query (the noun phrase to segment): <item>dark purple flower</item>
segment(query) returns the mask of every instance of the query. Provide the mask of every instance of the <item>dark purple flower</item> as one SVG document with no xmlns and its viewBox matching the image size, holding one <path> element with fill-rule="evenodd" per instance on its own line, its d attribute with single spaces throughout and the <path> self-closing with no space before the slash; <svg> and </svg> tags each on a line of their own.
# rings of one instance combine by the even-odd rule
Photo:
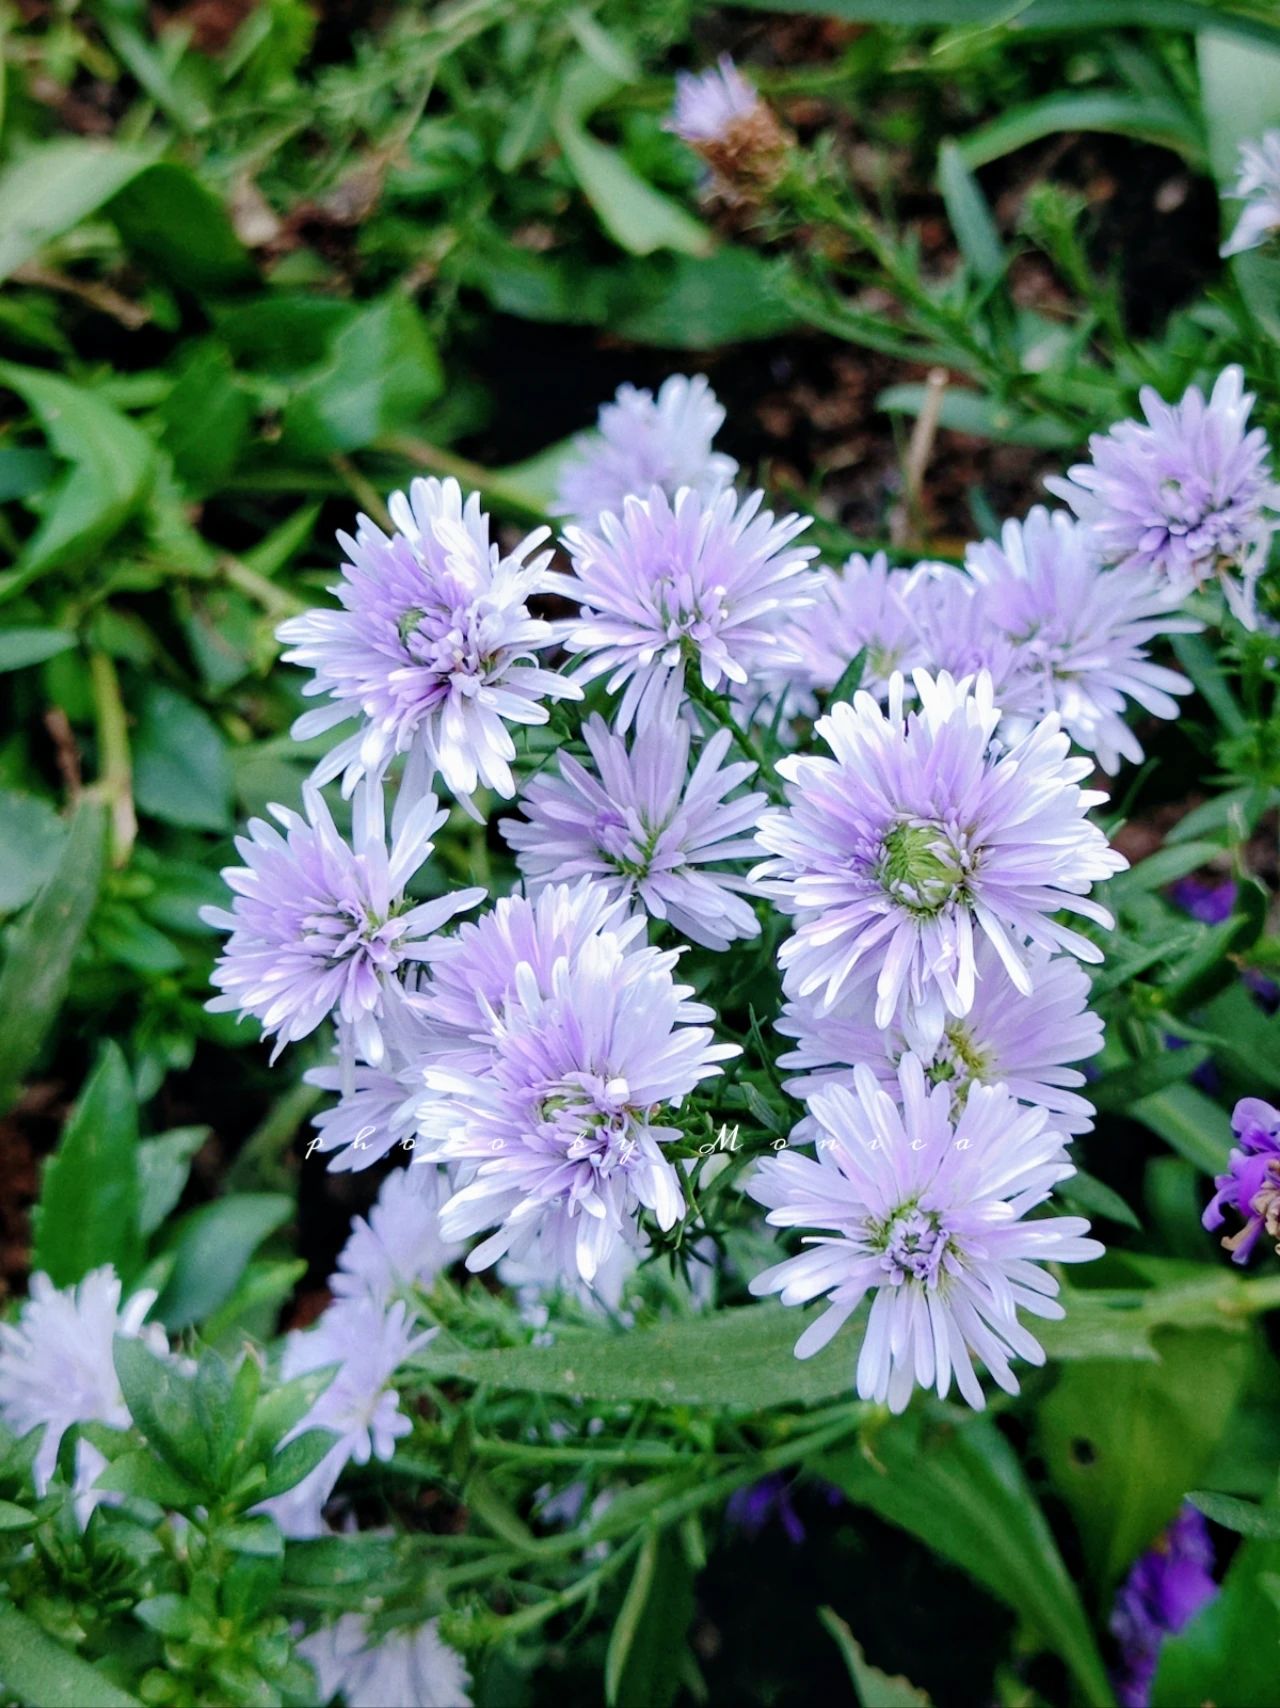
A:
<svg viewBox="0 0 1280 1708">
<path fill-rule="evenodd" d="M 1119 1642 L 1123 1668 L 1115 1683 L 1120 1708 L 1147 1708 L 1164 1637 L 1181 1631 L 1219 1590 L 1213 1578 L 1214 1551 L 1205 1521 L 1196 1509 L 1185 1505 L 1156 1544 L 1138 1559 L 1118 1594 L 1109 1627 Z"/>
<path fill-rule="evenodd" d="M 1214 925 L 1225 922 L 1233 912 L 1239 886 L 1230 878 L 1215 879 L 1194 875 L 1179 880 L 1170 887 L 1169 896 L 1175 905 L 1199 922 Z"/>
<path fill-rule="evenodd" d="M 1216 1193 L 1204 1213 L 1203 1224 L 1210 1231 L 1223 1225 L 1228 1207 L 1244 1218 L 1244 1227 L 1221 1241 L 1238 1265 L 1247 1262 L 1264 1229 L 1269 1237 L 1280 1242 L 1280 1112 L 1259 1098 L 1244 1098 L 1237 1103 L 1231 1123 L 1241 1147 L 1231 1149 L 1228 1171 L 1215 1177 Z"/>
<path fill-rule="evenodd" d="M 752 1539 L 758 1536 L 771 1521 L 777 1520 L 791 1544 L 799 1546 L 806 1540 L 806 1531 L 792 1501 L 792 1485 L 781 1473 L 772 1473 L 755 1483 L 737 1490 L 730 1496 L 726 1509 L 729 1522 Z M 840 1489 L 821 1481 L 815 1486 L 831 1508 L 839 1505 L 843 1499 Z"/>
</svg>

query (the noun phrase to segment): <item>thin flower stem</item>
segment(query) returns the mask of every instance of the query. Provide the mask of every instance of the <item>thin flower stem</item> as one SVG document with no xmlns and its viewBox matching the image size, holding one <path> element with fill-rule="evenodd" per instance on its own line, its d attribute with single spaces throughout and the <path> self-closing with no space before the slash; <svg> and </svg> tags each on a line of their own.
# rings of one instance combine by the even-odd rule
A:
<svg viewBox="0 0 1280 1708">
<path fill-rule="evenodd" d="M 93 651 L 89 660 L 91 686 L 97 731 L 100 790 L 107 803 L 110 815 L 112 862 L 117 868 L 127 862 L 138 832 L 132 789 L 132 769 L 127 719 L 114 662 L 104 651 Z"/>
<path fill-rule="evenodd" d="M 691 700 L 704 711 L 718 728 L 727 730 L 738 749 L 757 766 L 757 780 L 776 801 L 782 798 L 781 788 L 771 766 L 751 734 L 737 723 L 727 700 L 707 689 L 696 675 L 686 674 L 686 687 Z"/>
</svg>

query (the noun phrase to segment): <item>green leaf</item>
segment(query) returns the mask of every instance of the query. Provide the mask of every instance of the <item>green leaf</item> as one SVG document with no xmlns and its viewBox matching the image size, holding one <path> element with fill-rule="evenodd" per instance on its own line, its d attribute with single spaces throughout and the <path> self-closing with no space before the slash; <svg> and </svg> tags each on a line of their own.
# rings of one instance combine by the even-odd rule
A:
<svg viewBox="0 0 1280 1708">
<path fill-rule="evenodd" d="M 0 914 L 14 912 L 26 905 L 39 891 L 65 840 L 66 826 L 51 805 L 40 797 L 0 789 Z"/>
<path fill-rule="evenodd" d="M 864 645 L 848 663 L 828 696 L 828 704 L 833 705 L 842 702 L 851 702 L 861 685 L 865 669 L 868 650 Z"/>
<path fill-rule="evenodd" d="M 164 684 L 153 683 L 144 692 L 133 747 L 134 796 L 140 810 L 165 822 L 189 828 L 228 831 L 233 823 L 233 777 L 223 735 L 207 712 Z"/>
<path fill-rule="evenodd" d="M 43 662 L 76 646 L 76 638 L 73 634 L 50 628 L 29 627 L 25 628 L 11 628 L 0 634 L 0 673 L 22 669 Z"/>
<path fill-rule="evenodd" d="M 138 1449 L 122 1454 L 111 1462 L 95 1481 L 95 1488 L 151 1501 L 166 1509 L 189 1512 L 205 1500 L 205 1492 L 149 1449 Z"/>
<path fill-rule="evenodd" d="M 169 1244 L 174 1256 L 174 1269 L 155 1307 L 155 1314 L 173 1332 L 205 1319 L 231 1295 L 249 1259 L 262 1241 L 288 1221 L 295 1210 L 292 1199 L 282 1194 L 235 1194 L 193 1210 L 176 1224 Z"/>
<path fill-rule="evenodd" d="M 22 1506 L 7 1500 L 0 1499 L 0 1533 L 18 1531 L 34 1527 L 41 1521 L 39 1515 Z"/>
<path fill-rule="evenodd" d="M 1203 1474 L 1234 1410 L 1246 1371 L 1248 1345 L 1211 1329 L 1188 1333 L 1166 1329 L 1157 1338 L 1159 1364 L 1082 1365 L 1062 1371 L 1056 1387 L 1038 1409 L 1042 1447 L 1052 1484 L 1071 1509 L 1084 1547 L 1091 1579 L 1108 1589 L 1175 1516 L 1188 1486 Z"/>
<path fill-rule="evenodd" d="M 183 482 L 201 492 L 215 490 L 231 473 L 247 446 L 254 413 L 254 401 L 236 379 L 229 352 L 214 339 L 193 344 L 182 361 L 174 386 L 160 409 L 165 445 Z"/>
<path fill-rule="evenodd" d="M 1209 1602 L 1184 1630 L 1164 1637 L 1150 1697 L 1152 1708 L 1186 1708 L 1186 1704 L 1268 1704 L 1276 1701 L 1277 1613 L 1274 1595 L 1274 1574 L 1280 1570 L 1280 1542 L 1251 1539 L 1237 1549 L 1218 1596 Z"/>
<path fill-rule="evenodd" d="M 228 291 L 251 280 L 256 273 L 247 251 L 236 235 L 229 214 L 219 197 L 189 168 L 170 162 L 158 162 L 133 178 L 112 200 L 107 210 L 130 251 L 146 260 L 165 281 L 199 293 Z"/>
<path fill-rule="evenodd" d="M 644 277 L 635 263 L 629 274 L 635 283 L 628 294 L 628 274 L 619 268 L 613 308 L 606 321 L 615 336 L 639 343 L 698 350 L 778 336 L 794 328 L 798 317 L 779 292 L 777 270 L 752 250 L 726 245 L 705 256 L 685 253 L 661 255 L 646 265 Z"/>
<path fill-rule="evenodd" d="M 861 1708 L 928 1708 L 930 1698 L 902 1676 L 890 1676 L 867 1662 L 863 1648 L 854 1637 L 850 1628 L 829 1606 L 818 1609 L 819 1620 L 837 1644 L 848 1669 L 856 1698 Z"/>
<path fill-rule="evenodd" d="M 1003 276 L 1007 263 L 995 224 L 983 195 L 957 146 L 946 140 L 941 147 L 939 157 L 939 184 L 950 222 L 966 264 L 976 277 L 985 282 L 992 282 Z"/>
<path fill-rule="evenodd" d="M 153 451 L 149 440 L 120 412 L 100 396 L 51 373 L 0 362 L 0 384 L 18 393 L 39 421 L 55 453 L 73 466 L 51 491 L 39 525 L 23 547 L 16 567 L 0 576 L 0 601 L 10 597 L 51 568 L 77 569 L 120 529 L 142 502 L 153 473 Z"/>
<path fill-rule="evenodd" d="M 10 1107 L 35 1060 L 61 1005 L 70 973 L 71 964 L 98 895 L 105 853 L 106 812 L 100 800 L 85 796 L 77 808 L 56 867 L 9 938 L 0 980 L 0 1114 Z"/>
<path fill-rule="evenodd" d="M 1079 1170 L 1058 1188 L 1061 1197 L 1092 1216 L 1100 1217 L 1140 1231 L 1142 1224 L 1125 1199 L 1099 1179 L 1083 1170 Z"/>
<path fill-rule="evenodd" d="M 575 116 L 562 106 L 553 117 L 553 129 L 567 164 L 608 234 L 623 248 L 636 255 L 647 255 L 659 249 L 670 249 L 694 256 L 709 255 L 714 244 L 710 231 L 672 199 L 656 190 L 634 171 L 621 154 L 592 137 Z"/>
<path fill-rule="evenodd" d="M 1111 90 L 1091 90 L 1078 93 L 1054 93 L 1004 112 L 990 122 L 968 132 L 957 144 L 961 157 L 970 168 L 978 168 L 1047 137 L 1063 133 L 1094 132 L 1128 136 L 1171 149 L 1198 166 L 1204 163 L 1205 143 L 1194 118 L 1179 104 L 1162 96 Z"/>
<path fill-rule="evenodd" d="M 141 1233 L 147 1237 L 158 1228 L 178 1201 L 186 1184 L 192 1159 L 210 1134 L 211 1128 L 192 1126 L 175 1129 L 141 1143 L 138 1152 L 141 1193 L 139 1220 Z"/>
<path fill-rule="evenodd" d="M 283 434 L 285 443 L 312 454 L 326 455 L 365 448 L 381 436 L 412 426 L 423 410 L 443 393 L 444 376 L 421 315 L 409 300 L 396 295 L 368 305 L 333 337 L 327 367 L 299 383 L 284 413 Z"/>
<path fill-rule="evenodd" d="M 938 421 L 943 428 L 1002 443 L 1026 444 L 1049 449 L 1064 449 L 1075 445 L 1076 437 L 1071 428 L 1041 416 L 1024 414 L 974 391 L 952 387 L 942 395 Z M 904 384 L 888 388 L 877 396 L 877 407 L 891 414 L 919 415 L 927 390 L 923 385 Z"/>
<path fill-rule="evenodd" d="M 1200 1264 L 1187 1266 L 1156 1259 L 1143 1259 L 1142 1274 L 1156 1284 L 1131 1289 L 1062 1287 L 1060 1298 L 1067 1313 L 1064 1320 L 1037 1322 L 1035 1332 L 1050 1360 L 1065 1362 L 1085 1360 L 1158 1361 L 1155 1332 L 1168 1327 L 1191 1329 L 1210 1327 L 1229 1333 L 1243 1333 L 1249 1319 L 1280 1307 L 1280 1277 L 1262 1276 L 1251 1280 L 1227 1269 L 1211 1270 Z"/>
<path fill-rule="evenodd" d="M 627 1333 L 563 1332 L 552 1347 L 521 1347 L 480 1352 L 440 1346 L 439 1339 L 410 1363 L 432 1379 L 456 1378 L 501 1390 L 579 1396 L 609 1403 L 646 1402 L 759 1410 L 772 1405 L 808 1405 L 848 1393 L 852 1383 L 852 1340 L 845 1336 L 830 1355 L 802 1362 L 794 1357 L 794 1345 L 806 1325 L 806 1314 L 769 1303 Z"/>
<path fill-rule="evenodd" d="M 99 1670 L 56 1642 L 39 1626 L 12 1607 L 0 1606 L 0 1681 L 8 1695 L 24 1704 L 26 1708 L 141 1708 L 137 1699 L 108 1680 Z"/>
<path fill-rule="evenodd" d="M 209 1444 L 197 1410 L 194 1379 L 170 1359 L 162 1358 L 139 1339 L 117 1336 L 114 1343 L 114 1364 L 126 1405 L 136 1427 L 171 1468 L 203 1490 L 212 1487 Z"/>
<path fill-rule="evenodd" d="M 303 1480 L 327 1455 L 339 1438 L 334 1432 L 321 1428 L 313 1428 L 305 1431 L 284 1445 L 271 1459 L 268 1466 L 266 1481 L 254 1488 L 254 1503 L 284 1493 Z"/>
<path fill-rule="evenodd" d="M 129 1069 L 117 1045 L 107 1042 L 61 1135 L 57 1150 L 46 1165 L 35 1223 L 33 1267 L 47 1272 L 56 1287 L 72 1285 L 98 1265 L 112 1263 L 125 1278 L 134 1272 L 141 1257 L 137 1111 Z"/>
<path fill-rule="evenodd" d="M 1180 1155 L 1207 1174 L 1215 1175 L 1227 1169 L 1231 1141 L 1229 1119 L 1219 1105 L 1192 1086 L 1183 1084 L 1165 1089 L 1134 1103 L 1127 1113 L 1163 1139 Z"/>
<path fill-rule="evenodd" d="M 1187 1494 L 1187 1500 L 1215 1523 L 1245 1537 L 1267 1541 L 1280 1541 L 1280 1510 L 1265 1507 L 1255 1502 L 1208 1491 L 1194 1490 Z"/>
<path fill-rule="evenodd" d="M 7 277 L 51 241 L 70 230 L 114 197 L 129 181 L 153 162 L 155 154 L 121 145 L 66 138 L 50 141 L 14 160 L 0 176 L 0 280 Z"/>
<path fill-rule="evenodd" d="M 1014 1451 L 992 1421 L 982 1416 L 964 1417 L 932 1407 L 927 1419 L 923 1408 L 888 1422 L 875 1436 L 869 1454 L 856 1447 L 825 1458 L 815 1469 L 854 1501 L 919 1538 L 938 1555 L 961 1568 L 1016 1611 L 1041 1640 L 1066 1662 L 1088 1702 L 1102 1708 L 1113 1701 L 1108 1677 L 1077 1592 Z"/>
<path fill-rule="evenodd" d="M 629 1587 L 610 1636 L 604 1667 L 604 1692 L 607 1708 L 668 1708 L 680 1688 L 679 1654 L 694 1611 L 693 1575 L 683 1548 L 670 1532 L 648 1534 L 641 1547 Z"/>
</svg>

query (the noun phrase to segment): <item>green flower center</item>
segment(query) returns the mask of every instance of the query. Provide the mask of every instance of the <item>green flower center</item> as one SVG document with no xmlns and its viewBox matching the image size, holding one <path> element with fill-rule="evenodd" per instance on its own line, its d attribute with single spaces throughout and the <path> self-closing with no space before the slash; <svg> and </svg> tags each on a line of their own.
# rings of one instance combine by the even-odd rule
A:
<svg viewBox="0 0 1280 1708">
<path fill-rule="evenodd" d="M 880 873 L 881 881 L 894 898 L 912 911 L 928 914 L 937 913 L 958 895 L 965 883 L 966 859 L 939 827 L 904 821 L 894 826 L 884 837 Z"/>
</svg>

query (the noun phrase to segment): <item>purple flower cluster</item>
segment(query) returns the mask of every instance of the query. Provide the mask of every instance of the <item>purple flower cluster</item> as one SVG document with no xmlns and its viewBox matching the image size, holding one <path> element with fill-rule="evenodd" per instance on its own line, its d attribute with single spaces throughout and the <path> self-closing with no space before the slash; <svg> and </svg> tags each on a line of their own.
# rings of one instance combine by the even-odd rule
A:
<svg viewBox="0 0 1280 1708">
<path fill-rule="evenodd" d="M 1204 1518 L 1194 1507 L 1184 1506 L 1158 1542 L 1138 1559 L 1118 1593 L 1111 1620 L 1111 1630 L 1121 1649 L 1122 1669 L 1116 1680 L 1116 1692 L 1121 1708 L 1148 1708 L 1163 1639 L 1184 1629 L 1219 1590 L 1213 1577 L 1214 1549 Z"/>
<path fill-rule="evenodd" d="M 1228 1210 L 1239 1216 L 1244 1224 L 1221 1242 L 1236 1264 L 1246 1264 L 1263 1234 L 1275 1242 L 1280 1255 L 1280 1112 L 1263 1100 L 1251 1097 L 1239 1100 L 1232 1115 L 1232 1129 L 1239 1143 L 1230 1153 L 1228 1170 L 1215 1178 L 1215 1193 L 1203 1215 L 1204 1228 L 1215 1231 L 1225 1223 Z"/>
</svg>

